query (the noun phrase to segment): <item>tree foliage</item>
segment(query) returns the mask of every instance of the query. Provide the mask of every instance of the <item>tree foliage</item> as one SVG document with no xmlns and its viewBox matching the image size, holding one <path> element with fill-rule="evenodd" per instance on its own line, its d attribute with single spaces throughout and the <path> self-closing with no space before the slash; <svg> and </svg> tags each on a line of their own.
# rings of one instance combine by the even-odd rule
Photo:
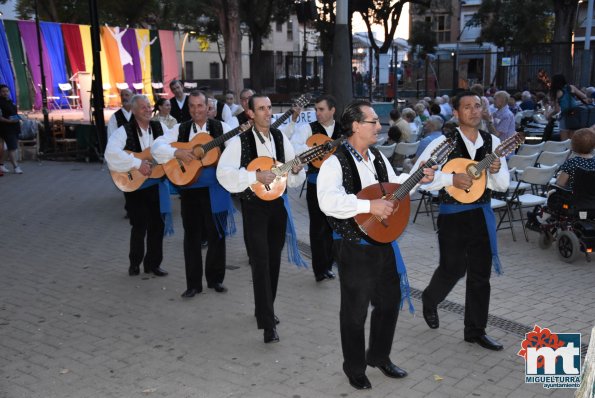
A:
<svg viewBox="0 0 595 398">
<path fill-rule="evenodd" d="M 491 42 L 498 46 L 523 51 L 531 50 L 537 44 L 551 42 L 554 23 L 552 0 L 527 0 L 520 2 L 513 0 L 483 0 L 477 12 L 470 21 L 469 26 L 481 26 L 481 34 L 477 42 Z"/>
</svg>

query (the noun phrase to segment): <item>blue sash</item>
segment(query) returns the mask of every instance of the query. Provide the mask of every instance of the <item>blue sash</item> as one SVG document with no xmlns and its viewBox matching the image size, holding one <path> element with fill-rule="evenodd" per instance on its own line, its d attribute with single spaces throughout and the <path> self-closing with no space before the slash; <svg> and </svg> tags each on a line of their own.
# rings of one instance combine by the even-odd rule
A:
<svg viewBox="0 0 595 398">
<path fill-rule="evenodd" d="M 216 177 L 216 167 L 204 167 L 198 179 L 194 184 L 187 186 L 177 187 L 178 190 L 192 189 L 197 188 L 208 188 L 211 205 L 211 212 L 220 238 L 233 235 L 236 231 L 235 221 L 233 215 L 235 212 L 231 198 L 231 194 L 220 185 Z"/>
<path fill-rule="evenodd" d="M 159 179 L 153 178 L 149 178 L 142 184 L 139 190 L 148 188 L 157 184 L 158 184 L 159 194 L 160 212 L 164 221 L 164 236 L 170 236 L 174 234 L 173 221 L 171 203 L 170 197 L 168 180 L 164 178 Z"/>
<path fill-rule="evenodd" d="M 312 173 L 307 175 L 307 179 L 308 183 L 315 184 L 317 184 L 317 180 L 319 172 L 315 173 Z"/>
<path fill-rule="evenodd" d="M 409 283 L 405 264 L 401 254 L 400 249 L 396 240 L 395 240 L 390 243 L 395 257 L 396 269 L 399 276 L 401 294 L 400 305 L 400 309 L 402 309 L 405 301 L 407 301 L 409 306 L 409 311 L 412 315 L 415 312 L 413 304 L 411 300 L 411 292 Z M 333 239 L 337 240 L 342 239 L 341 235 L 333 231 Z M 372 245 L 363 239 L 356 243 L 363 245 Z"/>
<path fill-rule="evenodd" d="M 289 201 L 286 193 L 282 195 L 282 196 L 287 214 L 286 241 L 287 250 L 288 256 L 288 261 L 300 267 L 308 268 L 308 266 L 301 256 L 297 244 L 297 237 L 294 224 Z"/>
<path fill-rule="evenodd" d="M 482 204 L 466 204 L 462 205 L 456 204 L 440 204 L 439 209 L 440 214 L 454 214 L 475 209 L 481 208 L 483 211 L 489 237 L 492 255 L 492 264 L 497 275 L 502 275 L 502 267 L 499 259 L 497 245 L 497 233 L 495 217 L 494 213 L 491 207 L 490 203 L 484 203 Z"/>
</svg>

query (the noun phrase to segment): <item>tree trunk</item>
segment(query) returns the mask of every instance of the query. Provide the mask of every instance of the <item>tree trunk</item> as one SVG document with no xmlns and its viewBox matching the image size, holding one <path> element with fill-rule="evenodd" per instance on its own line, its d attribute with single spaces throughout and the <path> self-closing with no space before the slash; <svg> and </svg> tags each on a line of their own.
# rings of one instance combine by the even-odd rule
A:
<svg viewBox="0 0 595 398">
<path fill-rule="evenodd" d="M 554 4 L 555 22 L 554 29 L 552 55 L 552 74 L 562 73 L 570 83 L 572 82 L 573 76 L 571 48 L 572 33 L 576 16 L 576 12 L 578 0 L 554 0 Z"/>
<path fill-rule="evenodd" d="M 262 90 L 261 67 L 262 41 L 262 37 L 260 34 L 256 34 L 252 33 L 252 52 L 250 56 L 250 71 L 252 89 L 259 94 Z M 286 77 L 288 82 L 290 80 Z"/>
<path fill-rule="evenodd" d="M 242 68 L 241 47 L 241 37 L 239 11 L 239 4 L 238 0 L 221 0 L 222 7 L 218 9 L 218 17 L 225 44 L 225 58 L 228 68 L 228 81 L 229 89 L 238 94 L 243 88 Z M 225 64 L 222 65 L 225 69 Z"/>
</svg>

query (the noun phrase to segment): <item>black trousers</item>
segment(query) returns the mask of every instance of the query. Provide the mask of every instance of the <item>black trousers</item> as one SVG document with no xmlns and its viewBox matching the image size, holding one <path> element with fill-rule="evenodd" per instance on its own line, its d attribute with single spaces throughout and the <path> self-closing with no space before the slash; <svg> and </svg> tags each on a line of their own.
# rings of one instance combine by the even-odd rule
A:
<svg viewBox="0 0 595 398">
<path fill-rule="evenodd" d="M 284 206 L 283 199 L 279 198 L 273 201 L 263 201 L 257 198 L 249 200 L 242 200 L 243 223 L 244 237 L 251 267 L 254 293 L 255 311 L 258 329 L 269 329 L 275 327 L 274 313 L 274 304 L 277 290 L 282 250 L 285 243 L 285 238 L 287 219 L 287 213 Z"/>
<path fill-rule="evenodd" d="M 155 185 L 148 188 L 131 192 L 124 192 L 125 202 L 125 208 L 129 216 L 129 221 L 131 226 L 129 258 L 131 266 L 138 266 L 142 263 L 146 271 L 150 271 L 159 267 L 163 258 L 163 244 L 164 222 L 161 216 L 160 209 L 158 185 Z M 145 236 L 146 238 L 146 255 L 145 252 Z"/>
<path fill-rule="evenodd" d="M 485 334 L 488 316 L 490 295 L 491 257 L 491 249 L 485 220 L 481 208 L 454 214 L 440 214 L 438 218 L 438 235 L 440 251 L 440 260 L 439 264 L 422 296 L 425 304 L 431 306 L 435 306 L 442 302 L 460 279 L 467 274 L 464 325 L 464 337 L 471 338 Z"/>
<path fill-rule="evenodd" d="M 184 232 L 184 252 L 187 289 L 193 289 L 202 290 L 202 283 L 203 267 L 201 242 L 205 236 L 208 241 L 208 246 L 205 263 L 205 276 L 208 286 L 223 282 L 225 274 L 226 255 L 224 235 L 219 236 L 212 214 L 209 192 L 208 188 L 180 189 L 181 201 L 181 210 Z"/>
<path fill-rule="evenodd" d="M 340 326 L 342 350 L 344 358 L 343 369 L 347 376 L 358 376 L 365 374 L 366 364 L 377 366 L 387 364 L 390 360 L 390 354 L 397 321 L 401 293 L 393 249 L 388 245 L 381 246 L 363 245 L 342 240 L 335 241 L 340 282 L 341 295 L 340 316 Z M 368 309 L 371 303 L 372 307 L 369 342 L 369 348 L 366 355 L 365 342 L 365 325 Z"/>
<path fill-rule="evenodd" d="M 309 216 L 310 220 L 309 229 L 310 242 L 312 257 L 312 266 L 314 274 L 317 276 L 332 268 L 333 260 L 333 243 L 332 230 L 327 220 L 326 216 L 320 209 L 317 197 L 316 184 L 307 183 L 307 197 L 306 195 Z"/>
</svg>

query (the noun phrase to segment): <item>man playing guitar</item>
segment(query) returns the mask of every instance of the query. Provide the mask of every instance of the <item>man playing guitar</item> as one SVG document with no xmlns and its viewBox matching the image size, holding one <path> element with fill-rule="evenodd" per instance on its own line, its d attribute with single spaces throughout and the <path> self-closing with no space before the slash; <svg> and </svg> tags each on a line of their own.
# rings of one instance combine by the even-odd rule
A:
<svg viewBox="0 0 595 398">
<path fill-rule="evenodd" d="M 510 178 L 505 157 L 496 157 L 487 170 L 487 187 L 480 198 L 469 204 L 461 203 L 448 194 L 443 188 L 453 186 L 462 190 L 470 190 L 474 180 L 466 172 L 446 173 L 437 171 L 433 182 L 422 188 L 426 190 L 440 190 L 440 213 L 438 219 L 438 235 L 440 255 L 439 265 L 422 296 L 423 304 L 423 316 L 430 328 L 435 329 L 439 327 L 437 307 L 446 297 L 459 280 L 467 273 L 464 328 L 464 340 L 492 350 L 502 350 L 502 345 L 487 335 L 485 329 L 487 325 L 490 294 L 491 265 L 499 274 L 500 270 L 496 244 L 496 228 L 494 214 L 490 206 L 492 190 L 504 192 L 508 189 Z M 474 92 L 466 91 L 458 95 L 453 102 L 454 116 L 458 118 L 459 126 L 455 133 L 457 146 L 447 159 L 465 158 L 480 161 L 494 151 L 500 143 L 500 139 L 494 135 L 478 129 L 482 119 L 482 106 L 480 98 Z M 420 157 L 424 158 L 446 138 L 440 137 L 429 144 Z"/>
<path fill-rule="evenodd" d="M 306 196 L 310 221 L 309 228 L 310 243 L 312 254 L 312 266 L 316 282 L 328 279 L 334 279 L 335 275 L 332 270 L 333 260 L 333 246 L 332 230 L 325 216 L 321 211 L 318 202 L 316 190 L 316 181 L 318 176 L 319 168 L 310 163 L 307 170 L 307 191 Z M 341 127 L 334 119 L 336 108 L 336 99 L 328 94 L 315 99 L 316 121 L 308 124 L 302 124 L 291 138 L 296 153 L 301 153 L 309 149 L 306 142 L 313 134 L 322 134 L 334 140 L 341 136 Z"/>
<path fill-rule="evenodd" d="M 383 199 L 361 200 L 355 195 L 363 188 L 381 182 L 401 183 L 408 179 L 408 174 L 396 175 L 388 160 L 374 147 L 381 129 L 379 119 L 369 102 L 357 100 L 347 106 L 340 121 L 348 140 L 328 159 L 321 166 L 316 186 L 320 208 L 327 217 L 334 231 L 336 259 L 340 277 L 341 293 L 340 326 L 342 349 L 344 358 L 343 369 L 353 387 L 357 389 L 368 389 L 372 386 L 365 374 L 366 366 L 378 367 L 388 378 L 404 378 L 408 373 L 390 362 L 390 354 L 397 321 L 399 304 L 406 298 L 410 300 L 405 268 L 396 241 L 385 244 L 372 245 L 367 243 L 351 218 L 358 214 L 369 213 L 384 220 L 395 211 L 393 202 Z M 365 344 L 365 322 L 370 302 L 372 306 L 369 345 L 367 354 Z M 422 171 L 425 175 L 420 182 L 430 182 L 433 177 L 433 170 L 429 168 Z"/>
<path fill-rule="evenodd" d="M 138 190 L 131 192 L 124 192 L 126 208 L 131 226 L 130 247 L 129 257 L 130 261 L 129 276 L 139 275 L 141 261 L 143 264 L 145 273 L 152 273 L 157 276 L 164 276 L 168 273 L 160 267 L 162 260 L 162 244 L 165 226 L 161 208 L 165 209 L 164 213 L 171 213 L 165 218 L 172 219 L 167 188 L 162 182 L 149 178 Z M 150 147 L 156 138 L 162 136 L 168 128 L 159 121 L 151 121 L 152 108 L 147 97 L 143 95 L 134 95 L 131 100 L 131 109 L 134 117 L 131 123 L 125 124 L 114 131 L 108 140 L 104 156 L 110 170 L 121 172 L 137 169 L 144 175 L 149 176 L 151 172 L 151 162 L 137 158 L 126 150 L 133 152 L 140 152 Z M 146 255 L 144 245 L 145 235 L 147 239 L 147 246 Z"/>
<path fill-rule="evenodd" d="M 208 288 L 212 288 L 217 292 L 222 293 L 228 290 L 223 284 L 226 261 L 225 236 L 230 233 L 229 224 L 232 214 L 232 205 L 229 193 L 222 188 L 215 178 L 215 166 L 203 167 L 197 181 L 187 186 L 179 187 L 181 198 L 181 209 L 184 231 L 184 253 L 187 288 L 181 295 L 185 298 L 191 298 L 202 291 L 202 280 L 203 272 L 201 240 L 206 237 L 208 241 L 208 247 L 204 270 Z M 177 149 L 170 144 L 177 142 L 190 142 L 198 133 L 209 134 L 214 138 L 219 137 L 230 130 L 229 125 L 216 120 L 207 118 L 208 104 L 207 96 L 202 91 L 194 90 L 187 98 L 191 120 L 174 126 L 174 128 L 156 141 L 152 147 L 152 152 L 158 163 L 165 163 L 175 158 L 185 162 L 196 161 L 196 156 L 191 149 Z"/>
<path fill-rule="evenodd" d="M 277 176 L 269 170 L 251 171 L 246 170 L 249 163 L 257 157 L 269 157 L 283 163 L 294 158 L 295 154 L 289 139 L 277 129 L 271 129 L 272 108 L 270 99 L 266 96 L 255 94 L 249 98 L 247 114 L 254 122 L 253 129 L 230 141 L 218 162 L 217 177 L 221 184 L 230 192 L 237 193 L 241 200 L 245 243 L 252 271 L 255 301 L 255 312 L 258 329 L 264 329 L 264 343 L 271 343 L 280 341 L 275 326 L 279 322 L 274 311 L 274 303 L 276 295 L 282 251 L 284 244 L 290 215 L 286 196 L 269 201 L 259 199 L 249 187 L 257 181 L 263 184 L 271 184 Z M 288 174 L 287 183 L 289 187 L 299 187 L 306 178 L 301 166 L 294 166 Z M 292 240 L 287 245 L 295 247 L 295 234 Z M 291 234 L 291 227 L 287 232 Z"/>
</svg>

